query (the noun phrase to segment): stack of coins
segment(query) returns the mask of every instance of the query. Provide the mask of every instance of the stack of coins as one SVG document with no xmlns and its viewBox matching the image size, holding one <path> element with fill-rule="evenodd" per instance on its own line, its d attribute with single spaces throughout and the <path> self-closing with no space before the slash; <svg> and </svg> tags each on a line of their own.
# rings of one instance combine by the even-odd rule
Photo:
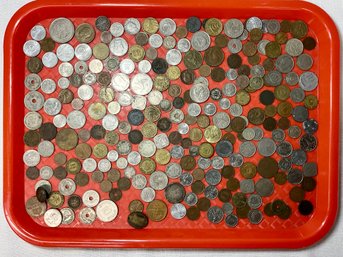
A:
<svg viewBox="0 0 343 257">
<path fill-rule="evenodd" d="M 196 221 L 202 219 L 211 223 L 234 227 L 246 218 L 251 224 L 260 224 L 264 219 L 297 219 L 295 212 L 308 217 L 313 211 L 314 207 L 309 196 L 316 186 L 317 165 L 313 154 L 318 144 L 315 134 L 318 128 L 316 116 L 318 78 L 314 71 L 316 67 L 312 56 L 316 51 L 316 39 L 311 36 L 307 25 L 301 20 L 293 21 L 272 19 L 264 21 L 255 16 L 245 20 L 190 17 L 186 19 L 129 18 L 122 20 L 100 16 L 91 22 L 59 18 L 43 22 L 33 27 L 23 47 L 26 56 L 24 137 L 25 149 L 23 157 L 27 182 L 33 185 L 26 202 L 26 208 L 29 215 L 51 227 L 62 225 L 92 224 L 96 221 L 116 223 L 118 214 L 126 213 L 126 225 L 139 229 L 146 227 L 150 223 L 168 219 Z"/>
</svg>

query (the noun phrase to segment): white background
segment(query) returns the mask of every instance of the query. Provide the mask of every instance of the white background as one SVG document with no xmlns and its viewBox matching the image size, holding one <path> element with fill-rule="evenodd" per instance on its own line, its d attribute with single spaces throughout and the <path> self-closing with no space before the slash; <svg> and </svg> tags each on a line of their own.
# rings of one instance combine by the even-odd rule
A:
<svg viewBox="0 0 343 257">
<path fill-rule="evenodd" d="M 153 250 L 131 249 L 126 250 L 118 249 L 74 249 L 52 248 L 43 248 L 34 246 L 27 243 L 14 234 L 5 220 L 2 208 L 2 198 L 3 171 L 0 174 L 0 200 L 1 204 L 0 219 L 0 257 L 15 256 L 33 256 L 37 257 L 44 256 L 54 257 L 61 256 L 74 256 L 89 255 L 93 257 L 102 256 L 128 256 L 133 257 L 138 256 L 142 257 L 147 256 L 179 256 L 185 257 L 198 256 L 196 257 L 213 255 L 220 256 L 239 256 L 250 257 L 269 256 L 273 257 L 278 256 L 285 256 L 289 257 L 296 256 L 320 256 L 333 257 L 343 256 L 342 250 L 343 234 L 343 223 L 341 210 L 334 228 L 325 239 L 316 245 L 306 249 L 294 251 L 272 251 L 250 250 L 248 251 L 238 250 L 182 250 L 184 249 L 170 250 L 159 249 Z M 0 69 L 1 77 L 1 84 L 2 86 L 3 64 L 3 40 L 4 32 L 8 22 L 13 14 L 21 7 L 31 1 L 27 0 L 0 0 L 1 6 L 0 5 L 1 14 L 0 12 L 1 56 L 0 55 L 1 65 Z M 341 34 L 343 30 L 343 0 L 311 0 L 310 2 L 315 3 L 326 11 L 333 19 Z M 3 111 L 2 103 L 3 93 L 3 88 L 1 85 L 0 90 L 0 119 L 2 123 Z M 1 151 L 0 155 L 1 169 L 2 167 L 2 153 L 3 151 L 2 140 L 0 140 Z M 0 137 L 2 139 L 3 126 L 1 126 Z M 343 203 L 341 198 L 340 203 Z"/>
</svg>

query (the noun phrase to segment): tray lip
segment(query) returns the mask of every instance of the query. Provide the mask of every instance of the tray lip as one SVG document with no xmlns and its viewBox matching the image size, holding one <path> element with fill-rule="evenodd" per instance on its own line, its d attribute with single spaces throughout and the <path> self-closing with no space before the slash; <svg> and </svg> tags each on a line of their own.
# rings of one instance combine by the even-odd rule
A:
<svg viewBox="0 0 343 257">
<path fill-rule="evenodd" d="M 168 3 L 159 2 L 156 0 L 145 0 L 141 2 L 136 1 L 124 0 L 110 1 L 112 0 L 94 0 L 90 3 L 84 0 L 69 0 L 51 1 L 38 0 L 27 4 L 20 8 L 12 17 L 6 28 L 4 39 L 4 96 L 3 100 L 4 112 L 4 130 L 3 134 L 4 138 L 3 148 L 8 150 L 3 153 L 4 163 L 4 170 L 3 208 L 6 219 L 12 230 L 22 239 L 32 244 L 47 247 L 123 247 L 128 248 L 139 247 L 160 248 L 164 247 L 169 248 L 179 248 L 177 247 L 190 248 L 194 247 L 201 248 L 211 248 L 212 246 L 204 241 L 186 243 L 179 241 L 169 241 L 165 239 L 158 241 L 151 240 L 145 241 L 132 239 L 125 241 L 114 241 L 98 240 L 90 242 L 85 239 L 72 242 L 64 240 L 57 241 L 47 240 L 42 237 L 37 236 L 22 228 L 14 218 L 17 214 L 14 213 L 11 207 L 13 199 L 10 193 L 12 188 L 10 183 L 12 179 L 12 172 L 13 168 L 11 164 L 13 157 L 11 153 L 13 148 L 11 144 L 12 132 L 12 126 L 11 122 L 14 115 L 10 110 L 13 103 L 11 83 L 13 75 L 10 68 L 13 62 L 11 54 L 11 39 L 23 17 L 29 15 L 34 10 L 48 6 L 85 5 L 103 5 L 114 6 L 119 5 L 146 6 L 153 5 L 168 6 Z M 339 71 L 340 65 L 339 58 L 340 48 L 339 35 L 336 26 L 330 16 L 322 9 L 314 4 L 307 2 L 295 0 L 279 0 L 275 1 L 267 0 L 272 7 L 276 7 L 281 4 L 284 8 L 297 7 L 305 11 L 317 14 L 324 21 L 327 26 L 335 53 L 331 58 L 332 70 L 336 75 L 332 77 L 331 100 L 336 108 L 332 109 L 333 120 L 340 120 L 339 113 L 339 92 L 340 78 Z M 329 175 L 333 177 L 329 182 L 331 186 L 335 186 L 336 192 L 331 188 L 329 195 L 331 209 L 328 210 L 325 220 L 323 220 L 322 225 L 316 232 L 300 239 L 290 241 L 289 245 L 274 243 L 269 245 L 265 242 L 259 242 L 254 244 L 253 248 L 302 248 L 310 246 L 316 243 L 326 236 L 335 223 L 338 210 L 338 191 L 339 175 L 338 171 L 339 154 L 339 146 L 329 148 L 332 150 L 331 156 L 336 157 L 337 163 L 332 164 L 333 169 L 338 170 Z M 251 246 L 241 243 L 232 243 L 224 241 L 215 247 L 226 248 L 242 248 L 251 248 Z M 336 124 L 332 124 L 332 136 L 338 140 L 340 121 Z M 226 8 L 235 7 L 234 2 L 225 3 Z M 175 0 L 171 2 L 181 7 L 183 1 Z M 254 0 L 247 0 L 245 4 L 253 3 L 255 7 Z M 258 6 L 262 8 L 267 6 L 261 3 Z"/>
</svg>

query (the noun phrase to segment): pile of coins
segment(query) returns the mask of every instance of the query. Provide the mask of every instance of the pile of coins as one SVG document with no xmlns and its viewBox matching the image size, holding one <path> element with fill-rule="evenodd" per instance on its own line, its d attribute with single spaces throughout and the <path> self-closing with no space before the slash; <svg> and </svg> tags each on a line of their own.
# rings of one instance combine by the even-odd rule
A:
<svg viewBox="0 0 343 257">
<path fill-rule="evenodd" d="M 135 228 L 145 228 L 150 222 L 158 222 L 166 219 L 205 219 L 214 224 L 222 223 L 230 227 L 238 226 L 240 219 L 246 219 L 252 224 L 259 224 L 264 219 L 289 219 L 292 214 L 311 215 L 314 207 L 307 195 L 316 188 L 317 166 L 311 153 L 318 147 L 315 135 L 319 123 L 313 118 L 318 102 L 317 95 L 318 78 L 312 70 L 315 64 L 310 53 L 315 53 L 316 40 L 308 34 L 308 26 L 302 21 L 262 20 L 255 16 L 246 20 L 209 18 L 201 20 L 196 17 L 175 20 L 150 18 L 118 20 L 101 16 L 91 23 L 63 18 L 49 20 L 49 26 L 37 25 L 33 27 L 23 47 L 26 58 L 25 96 L 24 101 L 26 109 L 23 160 L 26 166 L 26 182 L 32 184 L 26 203 L 27 213 L 34 218 L 42 218 L 47 226 L 91 224 L 97 219 L 101 222 L 116 222 L 118 214 L 126 212 L 117 207 L 123 200 L 129 213 L 125 219 L 127 224 Z M 274 194 L 276 190 L 289 193 L 281 199 Z M 140 197 L 129 202 L 128 197 L 138 191 Z"/>
</svg>

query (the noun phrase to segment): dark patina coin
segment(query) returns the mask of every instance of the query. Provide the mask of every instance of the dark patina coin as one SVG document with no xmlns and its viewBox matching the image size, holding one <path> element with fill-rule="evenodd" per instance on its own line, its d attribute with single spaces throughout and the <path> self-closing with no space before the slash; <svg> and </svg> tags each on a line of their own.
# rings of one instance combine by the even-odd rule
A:
<svg viewBox="0 0 343 257">
<path fill-rule="evenodd" d="M 104 138 L 106 133 L 106 131 L 104 127 L 100 125 L 95 125 L 91 128 L 90 133 L 92 138 L 99 140 Z"/>
<path fill-rule="evenodd" d="M 214 47 L 209 47 L 205 52 L 204 56 L 204 60 L 206 64 L 213 67 L 214 66 L 219 66 L 223 61 L 225 56 L 223 51 L 220 47 L 216 46 L 212 46 Z"/>
<path fill-rule="evenodd" d="M 205 188 L 205 186 L 203 182 L 199 180 L 196 181 L 191 185 L 191 189 L 193 193 L 198 194 L 204 193 L 203 192 Z"/>
<path fill-rule="evenodd" d="M 232 197 L 232 202 L 235 207 L 240 208 L 241 208 L 247 205 L 247 201 L 246 196 L 244 193 L 238 192 L 239 193 L 235 193 Z"/>
<path fill-rule="evenodd" d="M 244 75 L 249 76 L 250 74 L 250 70 L 251 70 L 249 66 L 244 64 L 239 67 L 237 73 L 238 71 L 238 75 Z"/>
<path fill-rule="evenodd" d="M 68 207 L 69 207 L 74 210 L 79 208 L 82 204 L 82 199 L 79 195 L 73 194 L 75 195 L 71 195 L 68 200 Z"/>
<path fill-rule="evenodd" d="M 166 60 L 161 58 L 157 58 L 155 59 L 154 59 L 151 66 L 152 66 L 152 70 L 157 74 L 165 74 L 168 68 L 168 64 Z"/>
<path fill-rule="evenodd" d="M 26 177 L 30 179 L 30 180 L 34 180 L 38 178 L 40 174 L 39 169 L 36 167 L 28 167 L 26 171 Z"/>
<path fill-rule="evenodd" d="M 210 200 L 208 198 L 204 197 L 203 197 L 199 199 L 198 198 L 197 206 L 200 211 L 206 211 L 210 208 L 211 204 Z"/>
<path fill-rule="evenodd" d="M 221 189 L 218 194 L 218 199 L 223 202 L 229 202 L 231 199 L 231 191 L 227 189 L 223 188 L 225 189 Z"/>
<path fill-rule="evenodd" d="M 307 152 L 315 150 L 317 146 L 317 140 L 313 135 L 309 134 L 305 134 L 301 137 L 300 141 L 300 145 L 301 149 Z"/>
<path fill-rule="evenodd" d="M 285 130 L 289 128 L 291 124 L 290 125 L 290 120 L 286 117 L 282 117 L 278 120 L 277 124 L 280 129 Z"/>
<path fill-rule="evenodd" d="M 313 211 L 314 208 L 312 203 L 311 202 L 307 200 L 302 200 L 304 201 L 301 201 L 298 207 L 298 210 L 300 214 L 305 216 L 310 215 Z"/>
<path fill-rule="evenodd" d="M 106 17 L 104 16 L 100 16 L 96 19 L 95 24 L 96 28 L 101 31 L 105 31 L 109 30 L 109 29 L 111 25 L 111 21 Z"/>
<path fill-rule="evenodd" d="M 133 212 L 128 215 L 128 219 L 127 220 L 129 225 L 137 229 L 141 229 L 145 228 L 148 224 L 148 217 L 142 212 Z"/>
<path fill-rule="evenodd" d="M 189 103 L 193 103 L 193 101 L 191 97 L 190 96 L 190 90 L 186 90 L 184 93 L 183 97 L 185 101 L 185 102 L 191 104 Z M 193 118 L 195 118 L 194 116 Z"/>
<path fill-rule="evenodd" d="M 139 125 L 143 123 L 144 119 L 144 115 L 142 111 L 136 109 L 132 109 L 134 110 L 129 111 L 127 118 L 128 116 L 128 122 L 132 125 L 138 126 Z"/>
<path fill-rule="evenodd" d="M 55 47 L 55 43 L 52 39 L 47 37 L 47 38 L 44 39 L 40 41 L 40 45 L 42 50 L 45 52 L 49 52 L 53 51 Z"/>
<path fill-rule="evenodd" d="M 98 83 L 102 86 L 108 86 L 111 82 L 111 74 L 109 72 L 103 71 L 99 73 L 97 79 Z"/>
<path fill-rule="evenodd" d="M 32 147 L 37 146 L 40 142 L 41 137 L 39 132 L 35 130 L 28 130 L 24 135 L 24 142 L 26 146 Z"/>
<path fill-rule="evenodd" d="M 189 69 L 193 70 L 197 69 L 201 66 L 203 59 L 201 53 L 195 50 L 190 50 L 184 55 L 184 59 L 183 59 L 185 66 Z"/>
<path fill-rule="evenodd" d="M 195 206 L 191 206 L 191 207 L 187 209 L 186 214 L 187 218 L 190 220 L 195 221 L 193 220 L 198 220 L 200 217 L 200 210 Z"/>
<path fill-rule="evenodd" d="M 232 54 L 228 56 L 227 62 L 229 66 L 229 67 L 234 69 L 238 68 L 242 65 L 242 61 L 241 57 L 237 54 Z"/>
<path fill-rule="evenodd" d="M 305 195 L 305 191 L 300 187 L 295 186 L 295 187 L 292 188 L 289 192 L 289 196 L 292 201 L 296 202 L 300 202 L 304 199 Z"/>
<path fill-rule="evenodd" d="M 164 191 L 165 197 L 168 201 L 169 202 L 173 204 L 175 203 L 179 203 L 183 201 L 186 193 L 185 190 L 185 188 L 179 183 L 171 183 L 173 184 L 169 184 L 165 189 L 165 193 Z"/>
<path fill-rule="evenodd" d="M 49 194 L 48 192 L 45 188 L 41 186 L 42 187 L 38 187 L 36 191 L 36 196 L 38 201 L 41 202 L 47 202 L 45 201 L 49 198 Z"/>
<path fill-rule="evenodd" d="M 38 73 L 42 70 L 43 66 L 43 64 L 40 58 L 36 57 L 32 57 L 27 61 L 27 65 L 26 66 L 28 70 L 32 73 Z"/>
<path fill-rule="evenodd" d="M 314 190 L 316 187 L 317 182 L 316 181 L 314 178 L 310 177 L 304 177 L 302 183 L 301 182 L 302 189 L 306 191 L 306 192 L 310 192 Z"/>
<path fill-rule="evenodd" d="M 193 17 L 188 18 L 186 22 L 186 27 L 188 31 L 194 33 L 200 30 L 201 26 L 201 22 L 199 18 L 197 17 L 191 16 Z"/>
<path fill-rule="evenodd" d="M 215 39 L 215 45 L 218 47 L 223 48 L 227 46 L 228 42 L 228 38 L 227 36 L 223 34 L 220 34 L 216 36 Z"/>
<path fill-rule="evenodd" d="M 130 186 L 131 188 L 131 183 L 130 179 L 126 178 L 127 177 L 123 177 L 119 179 L 117 183 L 119 189 L 123 191 L 129 190 Z"/>
<path fill-rule="evenodd" d="M 170 130 L 172 125 L 171 121 L 170 120 L 170 119 L 164 117 L 160 119 L 159 119 L 157 123 L 157 125 L 158 129 L 162 132 L 166 132 Z"/>
<path fill-rule="evenodd" d="M 80 172 L 75 175 L 75 179 L 74 179 L 77 186 L 86 186 L 89 182 L 89 178 L 88 174 Z"/>
<path fill-rule="evenodd" d="M 218 88 L 214 88 L 210 90 L 210 95 L 211 99 L 217 101 L 221 99 L 222 97 L 222 91 Z"/>
<path fill-rule="evenodd" d="M 272 91 L 268 90 L 263 90 L 265 91 L 262 91 L 259 97 L 260 102 L 265 105 L 270 105 L 274 102 L 275 98 L 274 93 Z"/>
<path fill-rule="evenodd" d="M 236 211 L 237 217 L 241 219 L 245 219 L 248 218 L 248 214 L 250 210 L 250 207 L 247 205 L 244 206 L 236 209 Z"/>
<path fill-rule="evenodd" d="M 183 155 L 180 161 L 180 164 L 182 168 L 183 169 L 187 171 L 190 171 L 194 169 L 196 165 L 196 161 L 195 161 L 194 157 L 193 157 L 189 155 L 185 155 L 184 157 Z"/>
<path fill-rule="evenodd" d="M 262 124 L 265 118 L 265 114 L 263 110 L 262 109 L 258 107 L 255 107 L 251 109 L 248 111 L 247 119 L 248 117 L 249 122 L 255 125 L 259 125 Z M 239 118 L 238 116 L 237 118 Z"/>
<path fill-rule="evenodd" d="M 211 72 L 211 76 L 212 80 L 216 82 L 220 82 L 224 80 L 226 75 L 225 76 L 225 72 L 223 68 L 219 67 L 215 67 Z"/>
<path fill-rule="evenodd" d="M 185 149 L 189 149 L 192 145 L 192 140 L 188 138 L 183 138 L 181 142 L 181 146 Z"/>
<path fill-rule="evenodd" d="M 309 50 L 313 50 L 316 46 L 316 40 L 312 37 L 307 37 L 302 41 L 303 43 L 304 49 Z"/>
<path fill-rule="evenodd" d="M 139 144 L 143 139 L 143 135 L 141 131 L 139 130 L 133 130 L 129 132 L 128 136 L 128 140 L 133 144 Z"/>
<path fill-rule="evenodd" d="M 185 84 L 188 85 L 194 84 L 193 83 L 195 79 L 195 75 L 194 71 L 190 69 L 186 69 L 181 72 L 180 77 L 181 81 Z"/>
<path fill-rule="evenodd" d="M 311 134 L 315 133 L 318 129 L 318 122 L 314 119 L 309 119 L 303 122 L 303 127 L 306 133 Z"/>
<path fill-rule="evenodd" d="M 74 98 L 74 95 L 72 91 L 68 89 L 63 89 L 59 92 L 58 96 L 58 100 L 63 104 L 67 104 L 71 103 Z"/>
<path fill-rule="evenodd" d="M 263 157 L 259 162 L 257 166 L 257 170 L 260 175 L 265 178 L 270 178 L 274 177 L 278 170 L 278 164 L 276 160 L 271 157 Z"/>
<path fill-rule="evenodd" d="M 168 138 L 171 144 L 177 145 L 181 143 L 182 139 L 182 135 L 177 131 L 175 131 L 171 132 L 168 136 Z"/>
<path fill-rule="evenodd" d="M 224 166 L 221 171 L 222 176 L 227 179 L 234 177 L 235 173 L 234 167 L 230 165 L 226 165 L 228 166 Z"/>
<path fill-rule="evenodd" d="M 122 191 L 118 188 L 112 188 L 109 193 L 109 196 L 111 200 L 115 202 L 120 200 L 122 197 Z"/>
<path fill-rule="evenodd" d="M 65 177 L 66 179 L 67 173 L 67 172 L 65 168 L 66 167 L 60 166 L 56 167 L 53 171 L 53 176 L 60 180 L 64 179 Z"/>
<path fill-rule="evenodd" d="M 180 109 L 184 106 L 185 102 L 183 98 L 179 97 L 175 97 L 173 101 L 173 105 L 176 109 Z"/>
<path fill-rule="evenodd" d="M 57 134 L 57 129 L 53 123 L 47 122 L 48 123 L 43 123 L 39 129 L 39 132 L 42 139 L 51 141 L 51 140 L 55 138 Z"/>
<path fill-rule="evenodd" d="M 230 177 L 227 182 L 226 184 L 227 188 L 231 191 L 235 191 L 239 189 L 240 185 L 240 183 L 238 179 L 234 177 Z"/>
<path fill-rule="evenodd" d="M 221 140 L 216 144 L 215 149 L 215 150 L 218 156 L 223 157 L 227 157 L 232 154 L 233 150 L 233 147 L 231 142 L 227 140 Z"/>
<path fill-rule="evenodd" d="M 272 131 L 276 128 L 277 124 L 276 120 L 272 117 L 268 117 L 264 119 L 263 125 L 264 129 L 268 131 Z"/>
<path fill-rule="evenodd" d="M 264 210 L 263 210 L 266 215 L 270 217 L 274 216 L 275 214 L 273 211 L 272 207 L 272 203 L 267 203 L 264 208 Z"/>
<path fill-rule="evenodd" d="M 77 88 L 81 86 L 83 81 L 82 82 L 82 78 L 80 74 L 74 73 L 69 77 L 70 84 L 75 87 Z"/>
</svg>

